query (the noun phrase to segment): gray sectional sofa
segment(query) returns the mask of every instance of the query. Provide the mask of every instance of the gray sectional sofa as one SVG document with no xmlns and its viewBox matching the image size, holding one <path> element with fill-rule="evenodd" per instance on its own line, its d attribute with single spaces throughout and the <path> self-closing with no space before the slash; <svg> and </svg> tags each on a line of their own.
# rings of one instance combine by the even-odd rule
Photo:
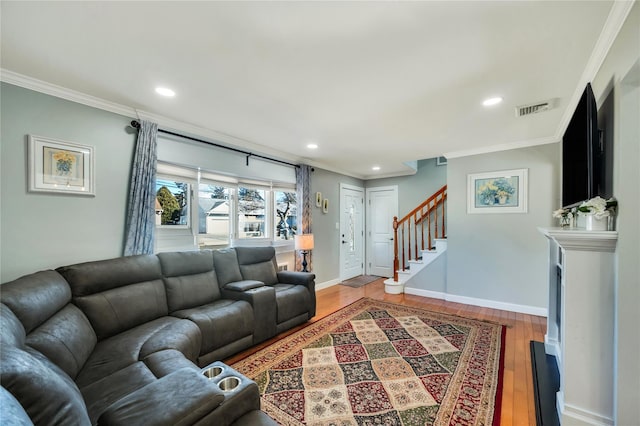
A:
<svg viewBox="0 0 640 426">
<path fill-rule="evenodd" d="M 0 424 L 73 425 L 214 425 L 267 425 L 275 423 L 259 410 L 259 397 L 256 384 L 219 361 L 311 319 L 315 314 L 315 276 L 309 273 L 278 271 L 273 247 L 239 247 L 227 249 L 134 256 L 77 264 L 31 274 L 0 286 L 0 382 Z M 211 380 L 202 373 L 212 366 L 218 366 L 221 374 Z M 236 387 L 221 386 L 230 382 Z"/>
</svg>

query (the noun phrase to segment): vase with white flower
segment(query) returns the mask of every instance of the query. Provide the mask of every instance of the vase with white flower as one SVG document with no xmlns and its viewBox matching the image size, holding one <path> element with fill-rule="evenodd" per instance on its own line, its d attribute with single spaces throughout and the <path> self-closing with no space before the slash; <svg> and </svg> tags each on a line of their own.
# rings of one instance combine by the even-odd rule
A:
<svg viewBox="0 0 640 426">
<path fill-rule="evenodd" d="M 578 214 L 585 217 L 585 229 L 590 230 L 605 231 L 613 228 L 613 219 L 615 215 L 618 204 L 616 199 L 612 198 L 606 200 L 598 196 L 584 202 L 577 207 Z"/>
<path fill-rule="evenodd" d="M 553 217 L 559 219 L 562 228 L 566 228 L 573 227 L 574 225 L 575 212 L 574 209 L 568 208 L 563 208 L 553 211 Z"/>
</svg>

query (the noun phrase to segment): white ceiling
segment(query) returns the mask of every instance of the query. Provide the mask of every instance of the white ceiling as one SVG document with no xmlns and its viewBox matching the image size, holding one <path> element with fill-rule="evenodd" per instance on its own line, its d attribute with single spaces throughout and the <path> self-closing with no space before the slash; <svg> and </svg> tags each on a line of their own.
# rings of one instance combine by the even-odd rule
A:
<svg viewBox="0 0 640 426">
<path fill-rule="evenodd" d="M 211 136 L 288 160 L 299 161 L 362 178 L 396 175 L 409 172 L 403 162 L 442 155 L 489 151 L 505 146 L 509 147 L 557 141 L 568 111 L 572 110 L 587 81 L 584 75 L 614 1 L 281 2 L 1 2 L 1 64 L 4 71 L 51 83 L 127 107 L 156 118 L 164 128 L 199 129 L 200 136 Z M 543 113 L 517 118 L 513 109 L 518 105 L 555 98 L 556 108 Z M 153 89 L 161 84 L 178 92 L 174 99 L 160 98 Z M 488 109 L 480 104 L 486 97 L 503 96 L 504 102 Z M 313 152 L 305 147 L 312 141 L 320 146 Z M 371 171 L 373 164 L 382 167 L 378 172 Z"/>
</svg>

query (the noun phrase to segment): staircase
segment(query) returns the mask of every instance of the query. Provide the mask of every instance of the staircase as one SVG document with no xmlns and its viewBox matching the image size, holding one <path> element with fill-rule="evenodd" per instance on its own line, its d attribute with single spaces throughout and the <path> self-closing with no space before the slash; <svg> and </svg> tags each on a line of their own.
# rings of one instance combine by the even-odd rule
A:
<svg viewBox="0 0 640 426">
<path fill-rule="evenodd" d="M 423 270 L 433 269 L 438 276 L 432 278 L 436 280 L 444 280 L 443 259 L 438 260 L 446 250 L 445 215 L 445 202 L 447 198 L 447 186 L 445 185 L 400 220 L 396 216 L 393 223 L 394 233 L 394 277 L 385 281 L 385 292 L 392 294 L 399 294 L 404 292 L 404 287 L 419 279 L 417 275 L 421 275 L 420 282 L 425 279 Z"/>
</svg>

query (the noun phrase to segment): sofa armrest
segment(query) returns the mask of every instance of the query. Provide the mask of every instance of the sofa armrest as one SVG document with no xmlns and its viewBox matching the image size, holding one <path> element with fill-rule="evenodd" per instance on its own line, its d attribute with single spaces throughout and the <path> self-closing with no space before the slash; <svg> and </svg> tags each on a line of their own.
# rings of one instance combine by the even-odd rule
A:
<svg viewBox="0 0 640 426">
<path fill-rule="evenodd" d="M 279 282 L 285 284 L 302 285 L 306 287 L 311 291 L 315 291 L 315 274 L 311 273 L 304 272 L 290 271 L 281 271 L 277 273 L 277 277 Z"/>
<path fill-rule="evenodd" d="M 213 377 L 211 381 L 217 385 L 231 377 L 237 378 L 237 387 L 228 389 L 225 395 L 225 401 L 213 412 L 198 422 L 198 426 L 210 425 L 219 426 L 229 426 L 238 420 L 240 424 L 254 426 L 254 423 L 246 423 L 242 421 L 245 415 L 252 412 L 260 409 L 260 399 L 259 390 L 257 384 L 253 381 L 244 376 L 231 367 L 219 361 L 217 361 L 201 369 L 204 371 L 211 367 L 222 367 L 222 373 L 218 376 Z M 269 425 L 272 423 L 257 423 L 260 425 Z"/>
<path fill-rule="evenodd" d="M 245 280 L 239 281 L 231 282 L 225 285 L 223 289 L 234 291 L 245 292 L 245 291 L 265 286 L 264 282 L 253 280 Z"/>
<path fill-rule="evenodd" d="M 254 323 L 253 344 L 261 342 L 276 335 L 276 304 L 275 289 L 260 282 L 261 287 L 251 288 L 245 291 L 231 290 L 228 285 L 221 289 L 221 294 L 223 298 L 233 300 L 242 300 L 250 303 L 254 313 Z M 249 281 L 240 281 L 240 283 Z"/>
<path fill-rule="evenodd" d="M 107 408 L 98 419 L 98 425 L 130 425 L 134 424 L 157 425 L 192 425 L 207 416 L 211 416 L 213 411 L 224 401 L 225 397 L 222 391 L 199 372 L 189 368 L 182 368 L 124 397 Z"/>
<path fill-rule="evenodd" d="M 282 271 L 277 273 L 278 281 L 283 284 L 302 285 L 308 289 L 310 298 L 309 319 L 310 319 L 316 315 L 316 306 L 315 283 L 315 274 L 306 272 L 288 271 Z"/>
</svg>

